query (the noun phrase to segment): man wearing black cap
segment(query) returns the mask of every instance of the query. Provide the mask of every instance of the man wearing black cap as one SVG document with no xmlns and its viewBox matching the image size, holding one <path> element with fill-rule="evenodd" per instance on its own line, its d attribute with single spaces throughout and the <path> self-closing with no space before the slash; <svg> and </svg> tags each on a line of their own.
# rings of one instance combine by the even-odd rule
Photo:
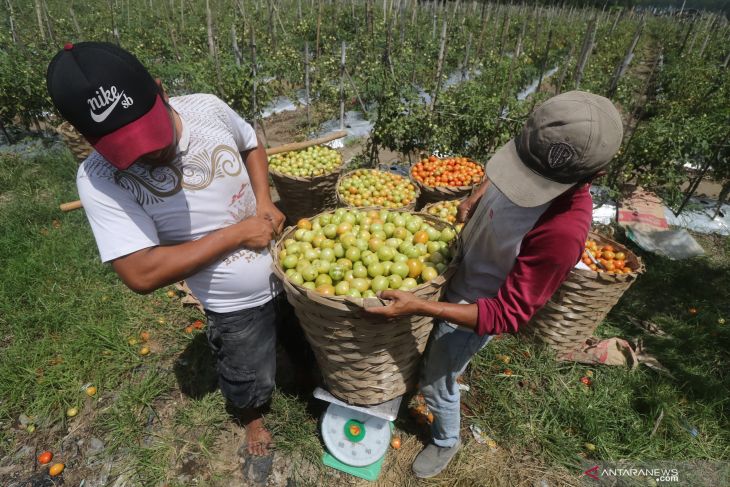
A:
<svg viewBox="0 0 730 487">
<path fill-rule="evenodd" d="M 133 55 L 109 43 L 84 42 L 76 45 L 68 44 L 51 60 L 47 75 L 48 90 L 57 109 L 96 149 L 80 166 L 76 183 L 103 261 L 109 262 L 128 288 L 143 294 L 184 279 L 203 304 L 208 318 L 207 338 L 216 358 L 220 389 L 237 416 L 246 427 L 248 453 L 266 455 L 272 438 L 263 425 L 261 414 L 274 388 L 276 329 L 293 325 L 295 318 L 272 273 L 272 259 L 266 247 L 283 226 L 284 216 L 270 201 L 267 156 L 252 127 L 214 95 L 189 95 L 169 99 L 160 86 Z M 283 341 L 301 332 L 298 328 L 281 334 Z"/>
<path fill-rule="evenodd" d="M 621 145 L 623 129 L 619 113 L 608 98 L 573 90 L 549 99 L 531 114 L 520 134 L 497 151 L 486 165 L 486 180 L 473 196 L 460 205 L 459 218 L 468 221 L 462 231 L 462 260 L 446 291 L 445 302 L 429 302 L 402 291 L 384 291 L 379 296 L 392 301 L 388 306 L 368 309 L 374 315 L 389 318 L 414 314 L 437 318 L 424 359 L 420 387 L 429 408 L 433 413 L 432 442 L 417 456 L 412 467 L 415 475 L 422 478 L 434 477 L 446 467 L 460 447 L 460 398 L 457 377 L 463 373 L 470 360 L 494 335 L 517 332 L 550 298 L 580 259 L 592 219 L 592 203 L 588 184 L 611 160 Z"/>
</svg>

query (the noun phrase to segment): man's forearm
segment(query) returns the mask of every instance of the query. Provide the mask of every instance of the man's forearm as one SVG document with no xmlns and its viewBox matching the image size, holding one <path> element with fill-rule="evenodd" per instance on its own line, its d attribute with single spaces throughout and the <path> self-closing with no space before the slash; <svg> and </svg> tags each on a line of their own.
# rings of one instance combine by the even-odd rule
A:
<svg viewBox="0 0 730 487">
<path fill-rule="evenodd" d="M 268 160 L 265 148 L 259 139 L 257 148 L 242 153 L 242 154 L 256 200 L 257 204 L 266 203 L 270 203 L 271 199 L 268 176 Z"/>
<path fill-rule="evenodd" d="M 244 243 L 239 223 L 216 231 L 200 239 L 173 245 L 166 245 L 147 248 L 112 261 L 112 265 L 115 271 L 129 288 L 138 293 L 146 294 L 162 287 L 187 278 L 242 247 Z"/>
<path fill-rule="evenodd" d="M 416 310 L 413 314 L 423 315 L 442 319 L 451 323 L 473 329 L 476 329 L 478 318 L 478 308 L 476 304 L 459 304 L 419 300 L 416 305 Z"/>
</svg>

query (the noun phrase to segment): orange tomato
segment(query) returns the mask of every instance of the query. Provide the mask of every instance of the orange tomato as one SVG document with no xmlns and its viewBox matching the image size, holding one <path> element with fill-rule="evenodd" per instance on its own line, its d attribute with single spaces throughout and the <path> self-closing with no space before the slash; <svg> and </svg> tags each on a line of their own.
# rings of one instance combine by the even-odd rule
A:
<svg viewBox="0 0 730 487">
<path fill-rule="evenodd" d="M 55 476 L 60 475 L 63 471 L 65 467 L 66 466 L 62 463 L 57 463 L 50 467 L 49 471 L 49 475 L 51 476 Z"/>
<path fill-rule="evenodd" d="M 149 340 L 150 336 L 150 333 L 147 331 L 143 331 L 141 332 L 140 333 L 140 337 L 141 341 L 145 342 Z"/>
<path fill-rule="evenodd" d="M 601 250 L 608 252 L 614 252 L 614 247 L 611 245 L 604 245 Z"/>
<path fill-rule="evenodd" d="M 615 270 L 620 270 L 624 269 L 625 265 L 625 261 L 623 260 L 614 260 L 613 262 Z"/>
<path fill-rule="evenodd" d="M 401 445 L 401 441 L 400 437 L 393 437 L 390 444 L 393 449 L 400 449 Z"/>
<path fill-rule="evenodd" d="M 420 230 L 415 233 L 413 239 L 414 243 L 421 243 L 425 244 L 429 241 L 429 237 L 427 232 Z"/>
<path fill-rule="evenodd" d="M 615 253 L 612 251 L 608 250 L 604 250 L 603 254 L 602 254 L 605 259 L 610 260 L 614 259 L 615 257 Z"/>
<path fill-rule="evenodd" d="M 624 252 L 619 252 L 616 252 L 614 258 L 617 260 L 625 260 L 626 257 Z"/>
<path fill-rule="evenodd" d="M 49 451 L 44 451 L 37 457 L 39 464 L 44 465 L 50 463 L 53 457 L 53 454 Z"/>
</svg>

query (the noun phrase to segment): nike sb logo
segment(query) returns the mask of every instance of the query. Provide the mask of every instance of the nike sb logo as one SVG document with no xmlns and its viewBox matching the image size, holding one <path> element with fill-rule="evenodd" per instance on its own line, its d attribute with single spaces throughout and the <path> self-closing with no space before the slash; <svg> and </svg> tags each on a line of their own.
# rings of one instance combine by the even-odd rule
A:
<svg viewBox="0 0 730 487">
<path fill-rule="evenodd" d="M 118 92 L 117 87 L 112 85 L 109 89 L 104 89 L 102 85 L 96 90 L 95 95 L 87 100 L 87 103 L 90 107 L 90 116 L 95 122 L 100 123 L 107 119 L 112 112 L 121 101 L 121 106 L 125 109 L 133 104 L 133 99 L 125 94 L 124 91 Z M 102 110 L 101 113 L 97 111 Z"/>
</svg>

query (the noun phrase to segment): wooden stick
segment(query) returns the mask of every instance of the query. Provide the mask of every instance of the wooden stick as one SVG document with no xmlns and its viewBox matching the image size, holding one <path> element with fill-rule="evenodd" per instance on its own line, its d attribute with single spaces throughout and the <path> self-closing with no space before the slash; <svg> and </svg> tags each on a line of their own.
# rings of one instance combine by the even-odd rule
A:
<svg viewBox="0 0 730 487">
<path fill-rule="evenodd" d="M 300 150 L 315 145 L 320 145 L 347 136 L 347 131 L 338 131 L 315 139 L 311 139 L 306 141 L 286 144 L 272 148 L 266 149 L 267 155 L 271 155 Z M 82 204 L 80 200 L 64 203 L 59 206 L 62 211 L 66 212 L 82 208 Z"/>
</svg>

